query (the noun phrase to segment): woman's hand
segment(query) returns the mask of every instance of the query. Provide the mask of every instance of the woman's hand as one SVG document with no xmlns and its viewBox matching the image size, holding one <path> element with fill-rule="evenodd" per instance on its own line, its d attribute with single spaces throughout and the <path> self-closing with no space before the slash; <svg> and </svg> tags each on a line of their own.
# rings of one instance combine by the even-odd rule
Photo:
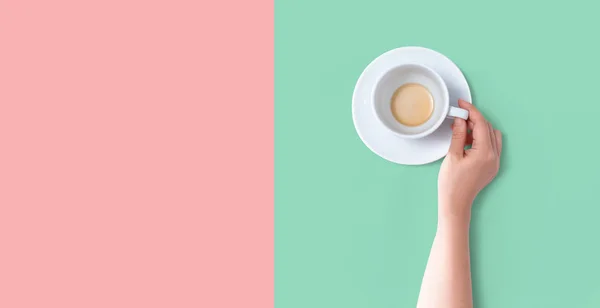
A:
<svg viewBox="0 0 600 308">
<path fill-rule="evenodd" d="M 498 172 L 502 147 L 502 134 L 492 126 L 473 105 L 463 101 L 459 101 L 459 107 L 469 110 L 469 120 L 456 119 L 453 125 L 453 134 L 449 152 L 442 164 L 438 180 L 438 206 L 439 210 L 438 221 L 438 226 L 423 279 L 417 307 L 422 308 L 461 307 L 473 307 L 469 249 L 469 229 L 472 203 L 476 196 L 485 186 L 491 182 Z M 468 145 L 473 145 L 468 151 L 463 148 Z"/>
<path fill-rule="evenodd" d="M 459 106 L 469 111 L 469 117 L 468 121 L 458 118 L 453 123 L 453 132 L 451 144 L 448 154 L 442 163 L 438 178 L 439 218 L 450 217 L 458 217 L 470 220 L 471 205 L 477 194 L 494 179 L 499 169 L 500 159 L 502 148 L 502 133 L 495 129 L 472 104 L 459 100 Z M 468 151 L 463 148 L 468 145 L 473 145 Z"/>
</svg>

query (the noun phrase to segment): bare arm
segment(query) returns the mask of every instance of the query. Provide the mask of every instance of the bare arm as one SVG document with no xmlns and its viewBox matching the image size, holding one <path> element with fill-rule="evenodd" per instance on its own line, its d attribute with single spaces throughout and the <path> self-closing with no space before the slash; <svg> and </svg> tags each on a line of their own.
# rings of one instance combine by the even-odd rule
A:
<svg viewBox="0 0 600 308">
<path fill-rule="evenodd" d="M 422 308 L 431 308 L 435 307 L 444 308 L 472 307 L 472 290 L 470 272 L 469 243 L 469 235 L 468 237 L 469 226 L 468 222 L 463 219 L 450 220 L 439 223 L 437 232 L 432 247 L 423 279 L 417 307 Z"/>
<path fill-rule="evenodd" d="M 423 279 L 417 306 L 419 308 L 464 308 L 473 307 L 469 249 L 469 231 L 472 203 L 477 194 L 494 178 L 498 171 L 502 146 L 502 140 L 501 133 L 493 128 L 475 107 L 463 101 L 458 101 L 461 107 L 469 110 L 470 115 L 468 122 L 458 118 L 453 125 L 452 143 L 448 154 L 441 166 L 438 181 L 438 226 Z M 472 148 L 465 151 L 464 147 L 472 143 Z M 473 133 L 468 133 L 469 128 Z"/>
</svg>

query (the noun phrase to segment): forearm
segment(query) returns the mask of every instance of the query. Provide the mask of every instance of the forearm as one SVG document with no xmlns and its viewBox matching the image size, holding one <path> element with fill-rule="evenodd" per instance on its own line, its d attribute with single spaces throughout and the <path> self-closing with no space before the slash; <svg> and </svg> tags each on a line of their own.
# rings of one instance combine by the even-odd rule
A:
<svg viewBox="0 0 600 308">
<path fill-rule="evenodd" d="M 438 226 L 423 279 L 421 290 L 417 306 L 419 308 L 459 308 L 472 307 L 472 293 L 470 269 L 469 244 L 469 231 L 470 213 L 439 213 Z"/>
</svg>

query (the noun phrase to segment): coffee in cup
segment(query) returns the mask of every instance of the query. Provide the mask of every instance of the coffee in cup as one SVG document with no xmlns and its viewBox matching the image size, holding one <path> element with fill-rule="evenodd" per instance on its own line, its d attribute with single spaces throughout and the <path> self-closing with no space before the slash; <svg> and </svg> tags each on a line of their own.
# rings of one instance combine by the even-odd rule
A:
<svg viewBox="0 0 600 308">
<path fill-rule="evenodd" d="M 403 138 L 414 139 L 422 138 L 431 134 L 440 127 L 446 118 L 457 118 L 468 119 L 468 111 L 451 105 L 449 97 L 449 91 L 443 79 L 436 72 L 424 65 L 413 63 L 408 63 L 389 68 L 381 74 L 372 90 L 372 104 L 374 113 L 381 123 L 390 131 Z"/>
<path fill-rule="evenodd" d="M 423 124 L 432 116 L 434 105 L 433 97 L 426 87 L 420 84 L 414 83 L 408 83 L 399 87 L 392 96 L 390 104 L 393 117 L 400 123 L 407 126 L 418 126 Z"/>
</svg>

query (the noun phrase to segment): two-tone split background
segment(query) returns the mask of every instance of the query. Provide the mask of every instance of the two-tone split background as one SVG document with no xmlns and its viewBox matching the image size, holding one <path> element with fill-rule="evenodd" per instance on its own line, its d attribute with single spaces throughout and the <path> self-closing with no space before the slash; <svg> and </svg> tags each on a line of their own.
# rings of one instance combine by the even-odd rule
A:
<svg viewBox="0 0 600 308">
<path fill-rule="evenodd" d="M 473 283 L 477 307 L 600 307 L 600 257 L 597 190 L 597 90 L 600 46 L 596 38 L 598 4 L 579 0 L 569 2 L 400 1 L 278 0 L 274 2 L 140 1 L 0 1 L 0 6 L 0 307 L 279 307 L 414 307 L 435 225 L 436 180 L 439 162 L 415 168 L 391 164 L 371 153 L 361 142 L 353 128 L 350 109 L 353 86 L 364 67 L 379 54 L 398 46 L 419 45 L 440 51 L 457 63 L 469 80 L 476 105 L 505 133 L 505 148 L 500 177 L 479 197 L 473 214 L 472 237 Z"/>
</svg>

